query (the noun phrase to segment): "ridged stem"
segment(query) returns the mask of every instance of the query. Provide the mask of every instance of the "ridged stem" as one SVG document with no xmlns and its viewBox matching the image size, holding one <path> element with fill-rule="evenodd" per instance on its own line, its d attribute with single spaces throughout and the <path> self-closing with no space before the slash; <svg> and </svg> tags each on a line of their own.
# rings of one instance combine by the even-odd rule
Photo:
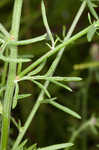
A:
<svg viewBox="0 0 99 150">
<path fill-rule="evenodd" d="M 4 99 L 3 112 L 2 118 L 2 122 L 1 139 L 1 150 L 7 150 L 8 140 L 9 135 L 10 121 L 11 108 L 12 102 L 14 91 L 14 86 L 15 86 L 14 82 L 16 75 L 16 63 L 12 62 L 10 63 L 9 64 L 9 69 L 7 83 Z M 12 22 L 11 35 L 15 40 L 18 40 L 18 36 L 20 24 L 20 20 L 22 5 L 23 0 L 15 0 L 13 14 Z M 11 50 L 10 57 L 14 59 L 15 58 L 16 60 L 17 56 L 17 47 L 15 46 L 10 46 L 10 52 Z"/>
</svg>

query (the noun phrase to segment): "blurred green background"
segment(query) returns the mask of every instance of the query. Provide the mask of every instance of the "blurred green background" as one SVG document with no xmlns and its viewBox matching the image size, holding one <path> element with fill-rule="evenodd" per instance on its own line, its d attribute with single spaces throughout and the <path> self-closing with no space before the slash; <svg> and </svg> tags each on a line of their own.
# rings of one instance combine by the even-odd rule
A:
<svg viewBox="0 0 99 150">
<path fill-rule="evenodd" d="M 50 84 L 49 89 L 53 97 L 58 97 L 58 102 L 68 107 L 77 112 L 82 116 L 83 120 L 78 120 L 70 116 L 47 104 L 42 104 L 38 111 L 27 132 L 25 138 L 29 137 L 29 144 L 36 143 L 40 146 L 45 146 L 60 143 L 67 142 L 71 136 L 79 127 L 85 120 L 90 118 L 94 113 L 98 118 L 99 112 L 99 75 L 98 68 L 79 70 L 74 70 L 74 65 L 83 63 L 88 62 L 93 62 L 99 59 L 99 52 L 98 37 L 95 37 L 92 42 L 88 43 L 86 37 L 84 37 L 67 47 L 67 51 L 65 51 L 59 64 L 56 70 L 55 75 L 60 76 L 79 76 L 83 78 L 83 81 L 79 83 L 71 83 L 69 84 L 73 90 L 71 93 L 60 87 Z M 48 20 L 51 30 L 54 35 L 59 35 L 62 39 L 62 28 L 64 24 L 66 27 L 67 32 L 72 22 L 75 15 L 81 4 L 81 0 L 45 0 L 45 3 Z M 41 0 L 24 0 L 21 23 L 20 34 L 19 40 L 26 39 L 35 37 L 44 34 L 46 31 L 43 24 L 41 13 Z M 32 96 L 19 102 L 15 110 L 12 111 L 12 115 L 17 121 L 20 119 L 23 125 L 30 112 L 40 91 L 37 86 L 36 86 L 30 82 L 25 81 L 20 84 L 20 93 L 32 93 Z M 76 146 L 72 150 L 84 150 L 84 142 L 86 142 L 87 148 L 91 150 L 97 150 L 96 146 L 99 142 L 99 134 L 95 135 L 91 129 L 88 128 L 80 134 L 75 142 Z M 19 55 L 33 55 L 33 61 L 41 56 L 48 51 L 48 47 L 46 46 L 45 42 L 40 42 L 26 46 L 19 47 Z M 6 27 L 8 31 L 10 31 L 13 5 L 13 0 L 0 0 L 0 22 Z M 87 15 L 89 10 L 86 8 L 78 23 L 76 28 L 75 33 L 88 26 L 89 24 Z M 56 55 L 52 56 L 54 57 L 49 58 L 47 63 L 45 67 L 40 74 L 44 74 L 50 66 Z M 11 135 L 11 139 L 15 139 L 17 135 L 16 129 L 13 124 L 11 124 L 12 130 L 10 134 Z M 23 68 L 25 68 L 30 64 L 23 64 Z M 1 61 L 0 64 L 1 68 L 3 69 L 3 64 Z"/>
</svg>

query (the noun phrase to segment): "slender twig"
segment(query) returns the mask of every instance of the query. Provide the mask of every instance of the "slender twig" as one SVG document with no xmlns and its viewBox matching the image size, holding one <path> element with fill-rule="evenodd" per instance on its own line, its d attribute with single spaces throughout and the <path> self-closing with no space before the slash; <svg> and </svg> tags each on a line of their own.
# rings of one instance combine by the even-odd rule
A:
<svg viewBox="0 0 99 150">
<path fill-rule="evenodd" d="M 83 123 L 82 124 L 77 130 L 76 129 L 74 133 L 73 131 L 73 133 L 69 141 L 69 142 L 73 142 L 73 144 L 76 139 L 80 134 L 82 132 L 85 130 L 89 127 L 93 125 L 93 118 L 92 118 L 88 120 Z M 67 148 L 64 150 L 69 150 L 71 148 Z"/>
<path fill-rule="evenodd" d="M 44 34 L 44 35 L 36 37 L 37 38 L 27 39 L 29 40 L 16 41 L 12 41 L 8 44 L 17 45 L 15 46 L 26 45 L 30 44 L 41 41 L 46 39 L 47 35 L 48 34 Z"/>
<path fill-rule="evenodd" d="M 37 111 L 39 107 L 44 96 L 44 91 L 42 90 L 38 97 L 36 102 L 32 109 L 32 110 L 27 120 L 24 125 L 23 130 L 24 131 L 20 132 L 12 149 L 13 150 L 15 150 L 16 149 L 18 145 L 21 141 L 27 130 L 29 126 Z M 81 6 L 78 12 L 77 13 L 77 14 L 74 20 L 72 25 L 71 26 L 69 31 L 67 35 L 68 38 L 71 38 L 69 37 L 73 34 L 72 33 L 74 30 L 78 21 L 84 10 L 86 5 L 86 2 L 84 1 Z M 60 52 L 57 54 L 56 58 L 52 64 L 49 70 L 49 73 L 46 75 L 50 74 L 48 75 L 51 76 L 53 75 L 55 70 L 58 65 L 64 51 L 64 48 L 62 48 Z M 46 81 L 44 85 L 45 88 L 47 88 L 50 82 L 48 81 Z"/>
<path fill-rule="evenodd" d="M 2 120 L 2 128 L 1 133 L 2 131 L 1 138 L 1 150 L 6 150 L 7 148 L 8 138 L 9 134 L 10 120 L 10 116 L 11 110 L 12 100 L 14 89 L 14 81 L 16 74 L 16 63 L 11 62 L 9 65 L 9 70 L 7 82 L 7 85 L 4 98 L 4 102 Z M 12 24 L 11 33 L 15 40 L 18 40 L 18 36 L 20 24 L 20 20 L 21 12 L 22 4 L 23 0 L 15 0 L 14 7 L 13 15 Z M 15 46 L 10 46 L 10 48 L 11 52 L 10 57 L 14 59 L 15 58 L 17 58 L 17 47 Z"/>
<path fill-rule="evenodd" d="M 6 37 L 10 37 L 10 34 L 8 32 L 0 22 L 0 30 Z"/>
<path fill-rule="evenodd" d="M 19 74 L 19 77 L 21 77 L 28 73 L 30 71 L 35 67 L 41 63 L 43 61 L 53 55 L 57 52 L 59 51 L 66 46 L 67 46 L 76 40 L 83 36 L 87 34 L 89 30 L 92 26 L 91 24 L 90 26 L 89 26 L 80 32 L 75 35 L 69 39 L 65 41 L 61 44 L 55 47 L 56 48 L 52 50 L 54 51 L 50 51 L 46 53 L 46 54 L 41 57 L 36 61 L 24 70 Z M 97 21 L 92 25 L 98 26 L 99 25 L 99 21 Z"/>
</svg>

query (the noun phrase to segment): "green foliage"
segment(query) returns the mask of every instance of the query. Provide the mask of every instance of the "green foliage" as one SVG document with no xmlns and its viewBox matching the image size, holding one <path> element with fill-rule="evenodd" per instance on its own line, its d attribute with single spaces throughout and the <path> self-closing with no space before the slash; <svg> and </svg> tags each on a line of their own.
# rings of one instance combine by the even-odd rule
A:
<svg viewBox="0 0 99 150">
<path fill-rule="evenodd" d="M 94 39 L 95 32 L 98 36 L 99 22 L 99 18 L 97 13 L 95 9 L 97 6 L 95 1 L 87 0 L 83 0 L 81 6 L 78 11 L 68 32 L 66 28 L 67 27 L 63 26 L 62 37 L 62 40 L 60 36 L 53 34 L 51 29 L 48 23 L 45 3 L 41 0 L 41 9 L 43 21 L 44 26 L 46 30 L 46 33 L 40 36 L 24 40 L 19 40 L 20 27 L 21 21 L 21 13 L 23 4 L 23 0 L 15 0 L 14 4 L 11 29 L 9 33 L 4 26 L 0 23 L 0 59 L 3 64 L 3 70 L 0 75 L 1 80 L 0 87 L 0 115 L 2 115 L 2 122 L 0 148 L 2 150 L 6 150 L 9 148 L 12 150 L 48 150 L 69 149 L 73 144 L 78 145 L 75 142 L 77 137 L 88 128 L 90 129 L 91 133 L 97 136 L 98 134 L 97 128 L 99 127 L 99 122 L 98 118 L 92 115 L 91 119 L 87 119 L 87 106 L 88 92 L 92 79 L 92 74 L 94 71 L 94 69 L 89 69 L 88 79 L 84 80 L 80 77 L 80 73 L 73 73 L 67 77 L 63 75 L 61 76 L 57 73 L 56 69 L 62 59 L 63 52 L 68 48 L 67 46 L 74 44 L 80 39 L 87 37 L 89 43 Z M 48 110 L 48 112 L 51 105 L 55 108 L 70 115 L 72 119 L 74 118 L 78 119 L 82 119 L 82 124 L 80 127 L 76 119 L 75 123 L 73 122 L 72 128 L 67 130 L 71 130 L 71 137 L 67 139 L 64 139 L 69 142 L 64 142 L 58 141 L 64 144 L 58 144 L 47 146 L 40 148 L 39 144 L 35 144 L 35 139 L 30 145 L 25 135 L 32 121 L 36 115 L 38 110 L 44 109 L 43 111 Z M 23 92 L 26 86 L 28 90 L 30 85 L 25 84 L 25 86 L 21 87 L 21 83 L 32 81 L 37 87 L 36 89 L 40 88 L 41 90 L 37 99 L 34 103 L 29 115 L 26 120 L 24 124 L 19 121 L 18 124 L 16 120 L 11 113 L 13 109 L 17 111 L 18 105 L 22 102 L 18 99 L 31 99 L 32 95 L 24 92 Z M 48 51 L 40 56 L 39 53 L 38 58 L 34 58 L 32 53 L 26 53 L 24 46 L 30 45 L 31 44 L 40 43 L 41 48 L 44 44 L 48 46 Z M 88 18 L 91 25 L 76 33 L 72 36 L 73 32 L 76 27 L 79 20 L 87 5 L 89 10 Z M 82 110 L 78 110 L 79 106 L 77 102 L 77 109 L 73 108 L 73 106 L 70 101 L 71 100 L 75 99 L 75 96 L 71 97 L 67 96 L 70 94 L 73 95 L 73 88 L 72 84 L 74 84 L 74 89 L 77 85 L 79 91 L 76 96 L 77 97 L 81 96 L 80 99 L 82 99 Z M 17 137 L 10 146 L 9 142 L 11 132 L 11 128 L 10 123 L 12 121 L 18 131 Z M 74 69 L 77 70 L 97 66 L 99 65 L 98 61 L 94 63 L 90 63 L 76 65 Z M 62 102 L 62 98 L 60 92 L 58 92 L 57 88 L 64 90 L 68 93 L 65 97 L 67 101 L 66 104 L 63 102 L 65 104 L 60 104 L 60 102 L 54 100 L 58 99 Z M 26 16 L 22 21 L 22 34 L 24 34 L 25 23 L 29 20 L 29 27 L 31 24 L 32 16 L 30 12 L 30 16 Z M 57 124 L 55 124 L 55 129 L 59 131 L 62 135 L 64 128 L 58 129 L 58 124 L 62 125 L 59 119 Z M 32 10 L 28 8 L 28 4 L 33 1 L 24 1 L 27 12 Z M 8 1 L 0 1 L 0 7 L 3 7 L 10 2 Z M 39 18 L 39 13 L 35 12 L 34 18 Z M 49 59 L 55 59 L 50 62 L 49 69 L 47 66 Z M 65 121 L 72 123 L 73 119 L 72 121 L 70 118 Z M 19 55 L 19 51 L 22 47 L 22 55 Z M 27 111 L 28 106 L 24 104 L 25 111 Z M 86 143 L 86 140 L 87 136 L 85 135 L 86 138 L 81 140 Z M 55 122 L 56 119 L 54 118 L 51 124 Z M 54 117 L 54 110 L 51 117 Z M 38 112 L 39 116 L 43 112 Z M 45 124 L 45 121 L 41 121 L 41 123 Z M 54 94 L 54 85 L 55 87 L 55 97 Z M 95 19 L 93 22 L 91 16 Z M 37 128 L 38 133 L 40 128 Z M 52 83 L 52 89 L 51 87 L 50 83 Z M 56 4 L 56 1 L 52 3 Z M 37 49 L 36 45 L 34 49 Z M 36 93 L 35 89 L 34 91 L 35 95 Z M 61 115 L 55 115 L 59 117 Z M 47 121 L 51 120 L 47 118 Z M 51 136 L 51 137 L 53 141 L 53 136 Z M 24 136 L 25 140 L 22 140 Z M 43 142 L 49 145 L 45 141 Z M 84 147 L 81 149 L 85 150 Z M 57 5 L 59 2 L 57 0 Z M 39 25 L 43 28 L 41 24 Z M 86 149 L 87 150 L 86 144 L 85 145 Z M 28 63 L 28 66 L 25 64 Z M 66 68 L 65 64 L 63 65 Z M 97 59 L 96 57 L 93 59 Z M 33 123 L 35 124 L 35 120 Z M 52 132 L 49 134 L 53 134 Z M 76 149 L 74 146 L 74 150 Z M 41 116 L 44 117 L 44 115 Z M 20 118 L 17 119 L 20 120 Z"/>
</svg>

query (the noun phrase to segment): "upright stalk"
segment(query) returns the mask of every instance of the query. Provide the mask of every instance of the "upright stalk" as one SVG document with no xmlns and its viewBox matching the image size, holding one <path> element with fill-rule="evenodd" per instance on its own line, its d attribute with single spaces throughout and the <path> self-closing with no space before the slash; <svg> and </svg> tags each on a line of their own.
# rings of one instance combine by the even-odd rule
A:
<svg viewBox="0 0 99 150">
<path fill-rule="evenodd" d="M 7 146 L 9 133 L 10 122 L 10 118 L 11 108 L 12 102 L 14 91 L 14 82 L 16 75 L 16 66 L 17 64 L 13 62 L 12 62 L 10 63 L 9 64 L 9 69 L 7 83 L 4 99 L 3 112 L 2 118 L 2 122 L 1 139 L 1 150 L 7 150 Z M 13 14 L 12 23 L 11 32 L 11 36 L 16 40 L 18 40 L 18 36 L 20 24 L 20 20 L 22 5 L 23 0 L 15 0 Z M 15 46 L 10 46 L 10 57 L 14 59 L 15 58 L 17 58 L 17 47 Z"/>
<path fill-rule="evenodd" d="M 16 149 L 18 145 L 21 141 L 29 126 L 37 111 L 41 103 L 42 98 L 43 100 L 44 95 L 44 91 L 41 91 L 41 92 L 33 108 L 32 109 L 32 110 L 26 122 L 25 123 L 24 128 L 23 126 L 23 131 L 19 133 L 19 134 L 13 147 L 12 150 L 15 150 Z M 73 22 L 73 23 L 70 28 L 69 32 L 68 32 L 66 37 L 67 37 L 65 40 L 69 39 L 71 36 L 75 28 L 78 21 L 84 10 L 86 6 L 86 2 L 84 1 L 81 6 Z M 53 63 L 49 70 L 47 75 L 51 76 L 53 75 L 55 70 L 58 65 L 64 51 L 64 48 L 62 48 L 60 52 L 57 54 L 56 58 Z M 45 88 L 47 88 L 49 84 L 49 81 L 46 81 L 44 85 Z"/>
<path fill-rule="evenodd" d="M 88 79 L 87 80 L 84 86 L 81 90 L 82 93 L 81 94 L 83 98 L 82 101 L 82 124 L 84 124 L 87 120 L 88 115 L 87 117 L 88 114 L 87 110 L 88 100 L 88 92 L 92 78 L 92 69 L 89 69 Z M 87 135 L 85 132 L 84 135 L 82 138 L 82 150 L 87 150 Z"/>
</svg>

